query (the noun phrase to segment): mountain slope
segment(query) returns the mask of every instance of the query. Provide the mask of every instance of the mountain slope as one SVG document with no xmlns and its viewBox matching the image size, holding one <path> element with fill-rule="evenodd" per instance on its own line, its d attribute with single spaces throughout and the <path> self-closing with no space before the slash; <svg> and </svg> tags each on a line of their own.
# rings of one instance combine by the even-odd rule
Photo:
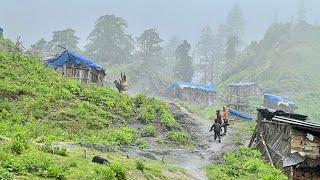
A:
<svg viewBox="0 0 320 180">
<path fill-rule="evenodd" d="M 267 31 L 263 39 L 259 42 L 253 42 L 236 58 L 231 62 L 223 76 L 223 84 L 239 81 L 251 81 L 258 82 L 262 87 L 264 91 L 279 94 L 288 97 L 296 101 L 300 112 L 311 114 L 313 118 L 320 117 L 320 114 L 316 112 L 319 107 L 317 105 L 320 100 L 320 70 L 319 72 L 320 64 L 320 28 L 306 23 L 294 24 L 287 23 L 285 24 L 273 24 Z"/>
<path fill-rule="evenodd" d="M 0 51 L 0 164 L 0 179 L 31 179 L 38 178 L 77 179 L 81 178 L 88 179 L 98 178 L 121 179 L 125 177 L 129 179 L 152 179 L 170 177 L 187 178 L 182 170 L 166 165 L 158 161 L 146 160 L 141 161 L 135 158 L 129 159 L 118 149 L 123 147 L 144 148 L 148 145 L 144 136 L 156 136 L 158 132 L 164 142 L 171 143 L 178 145 L 191 143 L 188 135 L 180 128 L 180 124 L 175 120 L 165 103 L 153 98 L 148 98 L 142 95 L 132 98 L 125 94 L 118 93 L 113 89 L 92 85 L 83 87 L 79 82 L 71 80 L 61 76 L 53 70 L 45 67 L 39 59 L 15 53 L 8 53 Z M 105 157 L 111 162 L 111 166 L 102 166 L 91 162 L 93 155 L 99 155 Z M 62 146 L 56 144 L 82 144 L 85 147 Z M 104 147 L 104 152 L 95 150 L 96 145 Z M 83 156 L 84 148 L 87 147 L 87 159 Z M 138 128 L 133 126 L 139 124 Z M 132 127 L 130 123 L 134 123 Z"/>
</svg>

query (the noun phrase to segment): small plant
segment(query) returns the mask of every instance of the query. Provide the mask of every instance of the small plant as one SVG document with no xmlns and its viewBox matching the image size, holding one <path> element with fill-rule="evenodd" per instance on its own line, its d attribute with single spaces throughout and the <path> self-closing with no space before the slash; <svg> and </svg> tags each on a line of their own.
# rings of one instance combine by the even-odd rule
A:
<svg viewBox="0 0 320 180">
<path fill-rule="evenodd" d="M 22 138 L 17 137 L 16 138 L 15 137 L 11 143 L 11 149 L 12 153 L 20 155 L 18 154 L 20 154 L 28 148 L 28 143 L 24 140 L 20 139 Z"/>
<path fill-rule="evenodd" d="M 145 168 L 144 162 L 143 161 L 138 159 L 138 160 L 135 161 L 135 163 L 136 169 L 137 169 L 143 172 Z"/>
<path fill-rule="evenodd" d="M 147 124 L 149 125 L 145 125 L 142 129 L 142 136 L 145 137 L 155 137 L 156 133 L 156 128 L 151 124 Z"/>
<path fill-rule="evenodd" d="M 147 97 L 143 94 L 138 94 L 134 99 L 134 103 L 136 107 L 141 107 L 142 104 L 146 103 L 147 99 Z"/>
<path fill-rule="evenodd" d="M 119 180 L 126 180 L 127 178 L 127 171 L 125 167 L 121 164 L 117 162 L 113 163 L 110 166 L 112 170 L 116 173 L 115 177 Z"/>
<path fill-rule="evenodd" d="M 136 145 L 141 149 L 145 149 L 147 146 L 147 144 L 145 140 L 141 138 L 142 139 L 138 139 L 136 142 Z"/>
<path fill-rule="evenodd" d="M 142 104 L 138 118 L 140 120 L 145 123 L 150 123 L 154 121 L 156 115 L 155 111 L 152 106 L 148 103 L 143 103 L 145 104 Z"/>
<path fill-rule="evenodd" d="M 104 166 L 100 166 L 96 168 L 95 169 L 95 178 L 98 179 L 110 180 L 114 180 L 118 179 L 116 177 L 116 172 L 110 167 Z"/>
<path fill-rule="evenodd" d="M 190 138 L 189 137 L 186 133 L 178 131 L 171 131 L 173 132 L 168 132 L 167 136 L 168 140 L 169 140 L 175 144 L 186 145 L 190 144 L 191 142 Z"/>
<path fill-rule="evenodd" d="M 66 147 L 56 146 L 52 146 L 51 143 L 45 143 L 45 145 L 40 148 L 43 152 L 46 152 L 54 154 L 63 156 L 67 156 L 67 149 Z"/>
</svg>

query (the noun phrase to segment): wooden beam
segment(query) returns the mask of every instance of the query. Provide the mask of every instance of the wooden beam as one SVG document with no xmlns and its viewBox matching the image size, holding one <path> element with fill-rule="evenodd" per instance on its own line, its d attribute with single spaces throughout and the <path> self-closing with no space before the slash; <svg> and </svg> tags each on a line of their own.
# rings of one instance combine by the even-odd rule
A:
<svg viewBox="0 0 320 180">
<path fill-rule="evenodd" d="M 262 133 L 260 133 L 260 136 L 263 146 L 265 149 L 267 155 L 270 163 L 273 165 L 274 165 L 273 161 L 270 154 L 267 146 L 265 141 L 264 140 L 263 135 L 262 137 Z"/>
</svg>

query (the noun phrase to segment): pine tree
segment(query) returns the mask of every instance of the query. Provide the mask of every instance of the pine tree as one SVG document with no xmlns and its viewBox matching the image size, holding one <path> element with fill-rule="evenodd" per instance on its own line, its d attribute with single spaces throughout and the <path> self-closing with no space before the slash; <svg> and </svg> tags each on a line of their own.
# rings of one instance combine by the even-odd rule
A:
<svg viewBox="0 0 320 180">
<path fill-rule="evenodd" d="M 175 78 L 180 81 L 190 82 L 192 79 L 194 71 L 193 70 L 193 64 L 191 56 L 189 56 L 189 52 L 191 48 L 191 46 L 185 39 L 176 49 L 176 53 L 175 51 L 176 57 L 175 74 Z"/>
</svg>

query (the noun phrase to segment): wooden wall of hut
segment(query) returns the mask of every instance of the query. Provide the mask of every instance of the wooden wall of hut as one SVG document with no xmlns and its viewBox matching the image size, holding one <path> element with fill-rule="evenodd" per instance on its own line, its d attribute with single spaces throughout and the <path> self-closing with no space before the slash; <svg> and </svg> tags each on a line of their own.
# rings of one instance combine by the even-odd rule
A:
<svg viewBox="0 0 320 180">
<path fill-rule="evenodd" d="M 61 67 L 57 67 L 56 70 L 58 72 L 64 76 L 65 76 L 72 79 L 80 81 L 84 84 L 93 83 L 101 84 L 102 86 L 104 76 L 105 75 L 95 69 L 89 68 L 82 65 L 74 65 L 73 63 L 67 62 Z"/>
</svg>

